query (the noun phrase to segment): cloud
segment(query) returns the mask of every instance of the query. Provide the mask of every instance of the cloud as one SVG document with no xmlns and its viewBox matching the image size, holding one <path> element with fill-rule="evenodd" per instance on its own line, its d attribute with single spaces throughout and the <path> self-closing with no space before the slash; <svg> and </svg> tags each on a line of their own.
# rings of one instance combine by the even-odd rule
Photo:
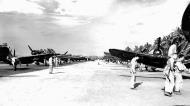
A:
<svg viewBox="0 0 190 106">
<path fill-rule="evenodd" d="M 113 2 L 115 0 L 78 0 L 77 2 L 73 2 L 70 0 L 57 0 L 57 3 L 58 1 L 60 5 L 58 9 L 57 10 L 57 11 L 62 10 L 64 10 L 64 13 L 67 14 L 75 15 L 80 16 L 102 16 L 106 14 L 109 10 L 109 8 Z"/>
<path fill-rule="evenodd" d="M 78 1 L 72 0 L 28 0 L 26 1 L 37 5 L 38 5 L 43 8 L 42 10 L 44 13 L 62 15 L 82 16 L 93 17 L 104 16 L 108 12 L 110 7 L 115 0 L 76 0 Z"/>
<path fill-rule="evenodd" d="M 32 8 L 38 10 L 41 15 L 5 14 L 0 14 L 0 33 L 1 41 L 10 43 L 17 48 L 17 52 L 25 53 L 28 49 L 26 45 L 30 43 L 32 47 L 37 48 L 53 48 L 59 52 L 63 52 L 69 50 L 71 53 L 89 55 L 102 55 L 104 51 L 108 50 L 110 48 L 116 48 L 123 49 L 127 46 L 132 46 L 142 44 L 154 42 L 155 38 L 169 34 L 173 30 L 180 25 L 183 12 L 187 5 L 187 0 L 128 0 L 78 0 L 74 2 L 70 0 L 47 0 L 49 1 L 41 0 L 21 0 L 16 3 L 26 2 L 24 4 L 27 6 L 26 11 L 18 8 L 23 8 L 22 6 L 13 8 L 14 9 L 7 8 L 7 11 L 15 11 L 23 13 L 30 13 L 30 9 L 34 13 L 39 13 L 32 10 Z M 9 0 L 6 3 L 4 0 L 0 4 L 5 7 L 10 7 L 10 3 L 14 3 Z M 27 9 L 31 6 L 31 7 L 28 11 Z M 49 13 L 45 15 L 43 13 Z M 38 3 L 42 3 L 41 5 Z"/>
<path fill-rule="evenodd" d="M 12 48 L 16 49 L 17 55 L 30 55 L 29 49 L 27 47 L 28 44 L 32 46 L 35 49 L 47 48 L 51 48 L 55 49 L 56 52 L 62 53 L 66 51 L 68 51 L 73 54 L 91 55 L 96 55 L 95 52 L 96 50 L 93 41 L 89 35 L 88 31 L 90 27 L 90 26 L 85 24 L 79 25 L 71 25 L 65 24 L 59 25 L 53 22 L 56 19 L 44 16 L 43 17 L 38 15 L 37 16 L 33 15 L 17 14 L 7 14 L 3 13 L 5 14 L 0 14 L 0 42 L 7 42 L 11 47 Z"/>
<path fill-rule="evenodd" d="M 100 50 L 102 48 L 106 49 L 111 48 L 116 48 L 123 49 L 127 46 L 132 46 L 136 45 L 145 44 L 146 42 L 153 43 L 156 38 L 165 36 L 181 25 L 181 21 L 182 15 L 187 5 L 187 0 L 183 0 L 179 1 L 175 0 L 168 0 L 164 2 L 158 1 L 154 1 L 158 3 L 157 5 L 142 6 L 137 0 L 133 0 L 139 3 L 128 5 L 130 4 L 121 5 L 117 5 L 118 7 L 110 14 L 102 19 L 102 21 L 91 29 L 91 33 L 99 46 Z M 129 43 L 132 42 L 134 43 Z"/>
<path fill-rule="evenodd" d="M 26 0 L 1 0 L 0 3 L 0 12 L 14 12 L 23 13 L 28 14 L 26 13 L 38 14 L 42 14 L 43 12 L 42 10 L 44 9 L 40 6 L 34 3 L 30 2 Z"/>
<path fill-rule="evenodd" d="M 58 2 L 54 0 L 39 0 L 41 1 L 37 0 L 39 1 L 33 0 L 34 1 L 31 0 L 30 1 L 39 5 L 44 8 L 43 11 L 45 13 L 55 13 L 59 6 L 59 2 Z"/>
<path fill-rule="evenodd" d="M 1 0 L 0 3 L 0 12 L 11 12 L 28 13 L 39 14 L 48 13 L 52 13 L 64 15 L 67 14 L 77 16 L 96 16 L 94 17 L 101 16 L 105 16 L 110 10 L 110 8 L 112 8 L 117 5 L 119 6 L 123 5 L 124 6 L 128 6 L 132 4 L 139 4 L 141 5 L 146 4 L 150 4 L 159 3 L 166 0 L 79 0 L 75 1 L 69 0 L 13 0 L 15 1 L 9 0 Z"/>
</svg>

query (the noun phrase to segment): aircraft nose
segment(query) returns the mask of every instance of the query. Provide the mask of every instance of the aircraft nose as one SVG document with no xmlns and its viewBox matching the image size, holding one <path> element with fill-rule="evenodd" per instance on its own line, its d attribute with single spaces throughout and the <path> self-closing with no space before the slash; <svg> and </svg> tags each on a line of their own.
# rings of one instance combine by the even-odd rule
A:
<svg viewBox="0 0 190 106">
<path fill-rule="evenodd" d="M 109 51 L 112 56 L 116 56 L 118 52 L 117 51 L 119 50 L 113 49 L 109 49 Z"/>
<path fill-rule="evenodd" d="M 109 53 L 112 55 L 114 51 L 114 49 L 109 49 Z"/>
</svg>

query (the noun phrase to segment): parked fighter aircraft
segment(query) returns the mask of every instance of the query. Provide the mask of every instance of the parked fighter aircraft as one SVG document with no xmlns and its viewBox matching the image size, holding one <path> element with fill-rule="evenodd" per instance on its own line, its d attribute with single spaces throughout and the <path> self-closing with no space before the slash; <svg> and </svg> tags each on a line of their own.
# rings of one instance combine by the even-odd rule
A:
<svg viewBox="0 0 190 106">
<path fill-rule="evenodd" d="M 0 46 L 0 61 L 4 61 L 3 62 L 11 65 L 12 63 L 10 56 L 11 58 L 12 56 L 10 49 L 6 46 L 8 45 L 3 45 L 5 44 L 1 45 Z"/>
<path fill-rule="evenodd" d="M 56 56 L 60 59 L 60 61 L 64 62 L 68 62 L 68 59 L 70 58 L 67 58 L 71 56 L 71 54 L 66 54 L 69 52 L 67 51 L 63 54 L 62 54 Z"/>
<path fill-rule="evenodd" d="M 58 58 L 62 61 L 66 62 L 73 61 L 71 62 L 80 61 L 86 61 L 89 59 L 87 57 L 74 55 L 68 54 L 69 55 L 64 54 L 66 55 L 57 55 Z"/>
<path fill-rule="evenodd" d="M 16 71 L 18 63 L 19 64 L 29 64 L 33 63 L 37 61 L 40 61 L 40 59 L 48 58 L 49 57 L 54 55 L 52 54 L 43 54 L 28 56 L 21 56 L 19 57 L 15 56 L 15 49 L 13 55 L 10 49 L 7 45 L 0 45 L 0 61 L 4 62 L 5 63 L 13 66 L 14 71 Z"/>
<path fill-rule="evenodd" d="M 45 64 L 46 66 L 47 64 L 48 59 L 52 56 L 59 55 L 61 55 L 57 53 L 52 49 L 48 48 L 46 49 L 34 50 L 28 45 L 29 48 L 31 52 L 31 55 L 35 56 L 39 56 L 35 58 L 35 64 L 39 65 L 41 63 Z"/>
<path fill-rule="evenodd" d="M 32 55 L 46 54 L 56 54 L 56 53 L 53 49 L 49 48 L 46 49 L 34 50 L 28 45 L 28 46 L 30 50 Z"/>
<path fill-rule="evenodd" d="M 168 57 L 166 56 L 158 55 L 150 54 L 138 53 L 126 51 L 117 49 L 109 49 L 110 54 L 119 58 L 123 61 L 131 60 L 132 58 L 136 56 L 140 57 L 138 61 L 140 63 L 142 63 L 149 66 L 161 68 L 164 68 L 167 62 Z"/>
<path fill-rule="evenodd" d="M 109 53 L 108 52 L 104 52 L 104 54 L 103 59 L 108 62 L 119 62 L 117 61 L 121 62 L 121 60 L 117 57 L 113 56 Z"/>
<path fill-rule="evenodd" d="M 70 54 L 66 54 L 69 52 L 67 51 L 63 54 L 57 53 L 52 49 L 48 48 L 46 49 L 34 50 L 28 45 L 29 48 L 31 52 L 31 55 L 47 55 L 45 56 L 39 57 L 39 58 L 36 62 L 36 64 L 43 63 L 46 65 L 46 62 L 49 58 L 50 57 L 53 55 L 57 55 L 55 56 L 57 57 L 62 61 L 66 62 L 71 61 L 77 61 L 88 60 L 84 57 L 80 56 L 74 56 Z"/>
<path fill-rule="evenodd" d="M 70 55 L 70 60 L 73 61 L 87 61 L 88 59 L 88 58 L 83 56 L 77 55 L 72 55 L 71 57 Z"/>
<path fill-rule="evenodd" d="M 160 53 L 164 53 L 159 49 L 156 50 L 159 50 L 159 54 L 155 54 L 139 53 L 132 52 L 116 49 L 109 49 L 110 54 L 119 58 L 125 61 L 127 60 L 131 60 L 132 58 L 136 56 L 140 57 L 141 58 L 137 61 L 140 63 L 142 63 L 146 65 L 158 68 L 164 68 L 166 64 L 169 57 L 165 55 L 164 55 Z M 181 27 L 183 34 L 188 42 L 190 42 L 190 17 L 189 19 L 190 15 L 190 4 L 189 4 L 186 9 L 184 13 L 182 18 L 182 22 Z M 189 62 L 190 56 L 190 52 L 188 55 L 187 51 L 185 54 L 182 55 L 185 55 L 185 64 L 187 68 L 190 68 L 190 60 Z M 183 49 L 181 46 L 180 50 L 181 49 L 179 53 L 183 53 L 187 47 L 188 43 L 184 43 L 183 45 L 182 43 Z"/>
</svg>

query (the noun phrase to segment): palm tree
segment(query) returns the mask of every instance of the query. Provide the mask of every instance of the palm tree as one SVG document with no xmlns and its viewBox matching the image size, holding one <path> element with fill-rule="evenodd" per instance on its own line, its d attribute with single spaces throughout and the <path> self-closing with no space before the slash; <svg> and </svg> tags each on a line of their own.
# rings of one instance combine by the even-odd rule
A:
<svg viewBox="0 0 190 106">
<path fill-rule="evenodd" d="M 143 47 L 143 51 L 141 52 L 145 53 L 149 53 L 151 49 L 152 45 L 147 42 Z"/>
<path fill-rule="evenodd" d="M 144 49 L 144 47 L 145 46 L 141 45 L 139 47 L 138 53 L 143 53 Z"/>
<path fill-rule="evenodd" d="M 135 47 L 133 51 L 134 52 L 138 52 L 139 50 L 139 48 L 136 44 Z"/>
</svg>

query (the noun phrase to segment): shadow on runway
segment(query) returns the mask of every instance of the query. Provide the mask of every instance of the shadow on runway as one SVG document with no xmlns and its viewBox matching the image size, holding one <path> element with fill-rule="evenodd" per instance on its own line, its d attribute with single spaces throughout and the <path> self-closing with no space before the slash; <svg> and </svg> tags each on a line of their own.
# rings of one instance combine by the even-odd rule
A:
<svg viewBox="0 0 190 106">
<path fill-rule="evenodd" d="M 38 77 L 38 75 L 16 75 L 12 76 L 14 75 L 10 75 L 8 76 L 0 76 L 1 77 L 9 77 L 13 78 L 26 77 Z"/>
<path fill-rule="evenodd" d="M 48 69 L 49 67 L 50 66 L 41 65 L 29 64 L 29 66 L 23 65 L 17 67 L 17 71 L 13 71 L 13 67 L 10 65 L 4 64 L 0 64 L 0 78 L 5 77 L 9 77 L 7 76 L 13 77 L 13 75 L 18 74 L 26 73 L 30 72 L 39 71 L 44 69 Z M 64 64 L 54 68 L 59 68 L 59 67 L 71 65 L 76 64 L 83 63 L 85 62 L 73 62 L 75 63 Z M 56 72 L 52 74 L 58 74 L 63 72 L 58 72 L 56 73 Z M 15 77 L 17 77 L 16 75 Z M 25 77 L 27 77 L 26 75 Z M 29 77 L 31 77 L 30 75 Z"/>
<path fill-rule="evenodd" d="M 60 74 L 65 72 L 54 72 L 51 74 Z"/>
<path fill-rule="evenodd" d="M 155 76 L 142 76 L 138 75 L 135 77 L 144 78 L 154 78 L 161 79 L 165 79 L 164 75 L 163 77 Z M 190 76 L 183 75 L 183 77 L 182 75 L 183 79 L 190 79 Z M 129 75 L 120 75 L 118 76 L 127 77 L 132 77 Z"/>
<path fill-rule="evenodd" d="M 44 69 L 47 69 L 49 67 L 42 65 L 37 66 L 32 64 L 33 65 L 26 66 L 24 65 L 20 66 L 22 67 L 18 66 L 17 71 L 13 71 L 13 70 L 12 66 L 7 65 L 5 66 L 1 66 L 0 69 L 0 77 L 9 77 L 7 76 L 13 77 L 17 77 L 19 76 L 14 76 L 12 75 L 25 73 L 37 71 Z M 22 77 L 26 77 L 28 76 L 23 76 L 22 74 Z M 27 77 L 31 77 L 33 76 L 29 76 Z"/>
<path fill-rule="evenodd" d="M 160 77 L 156 76 L 157 77 L 149 76 L 141 76 L 137 75 L 136 77 L 145 78 L 153 78 L 164 79 L 164 77 Z M 127 77 L 132 77 L 129 75 L 120 75 L 118 76 Z"/>
<path fill-rule="evenodd" d="M 127 70 L 124 68 L 111 68 L 111 70 Z"/>
<path fill-rule="evenodd" d="M 182 75 L 183 79 L 190 79 L 190 76 L 183 75 L 183 77 Z"/>
</svg>

